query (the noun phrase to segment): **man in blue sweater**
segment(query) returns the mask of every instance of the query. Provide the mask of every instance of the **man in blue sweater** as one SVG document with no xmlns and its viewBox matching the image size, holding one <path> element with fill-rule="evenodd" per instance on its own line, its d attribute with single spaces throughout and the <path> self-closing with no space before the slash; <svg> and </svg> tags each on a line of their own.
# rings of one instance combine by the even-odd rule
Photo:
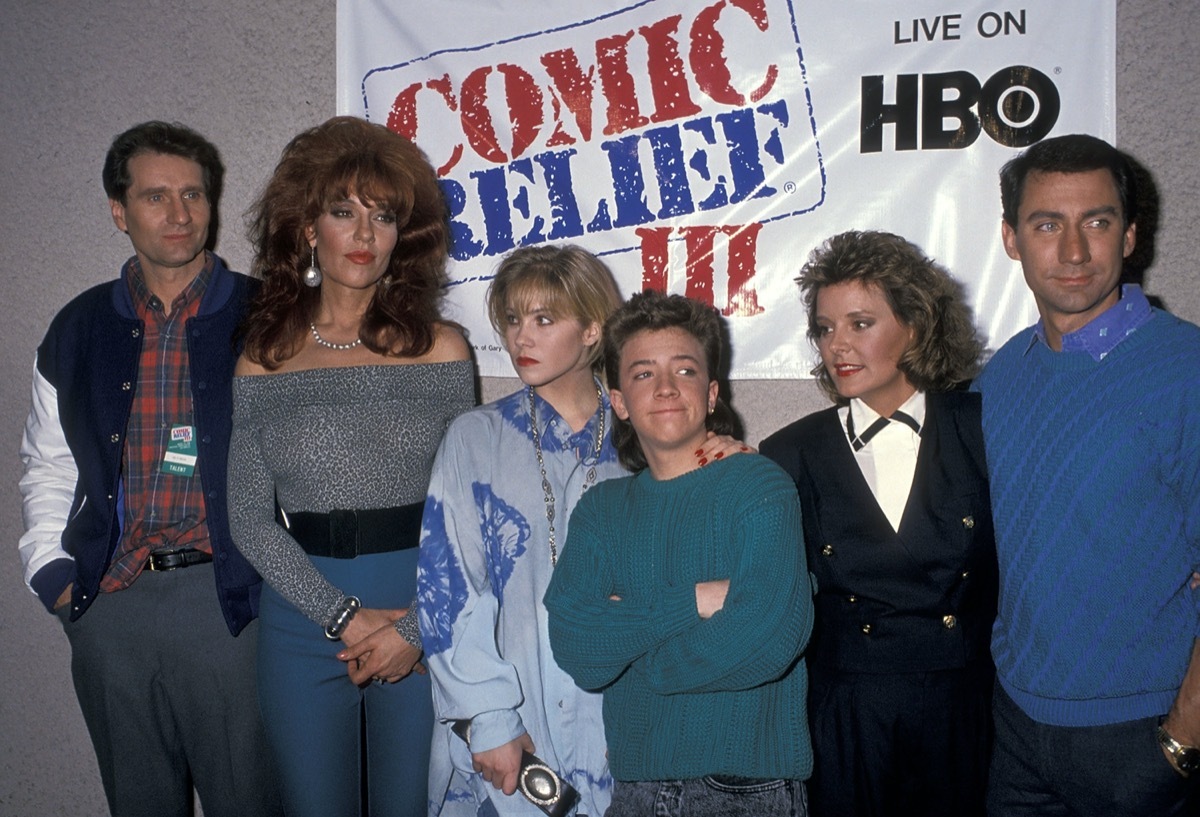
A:
<svg viewBox="0 0 1200 817">
<path fill-rule="evenodd" d="M 115 225 L 129 236 L 135 253 L 116 280 L 90 288 L 58 312 L 36 354 L 32 405 L 21 444 L 24 533 L 19 544 L 27 584 L 60 620 L 71 645 L 74 685 L 95 750 L 110 811 L 117 816 L 182 817 L 193 813 L 193 785 L 208 817 L 268 817 L 282 812 L 258 711 L 255 664 L 259 576 L 232 544 L 226 517 L 226 465 L 231 423 L 231 379 L 237 355 L 232 340 L 253 283 L 205 249 L 223 170 L 216 149 L 197 133 L 179 125 L 148 121 L 117 136 L 108 151 L 102 176 Z"/>
<path fill-rule="evenodd" d="M 988 797 L 990 815 L 1102 815 L 1106 817 L 1195 814 L 1200 766 L 1200 596 L 1189 581 L 1200 564 L 1200 328 L 1150 306 L 1139 286 L 1121 283 L 1123 263 L 1136 245 L 1136 197 L 1131 166 L 1117 150 L 1093 136 L 1071 135 L 1043 141 L 1008 163 L 1001 172 L 1004 246 L 1020 264 L 1041 316 L 1039 322 L 1007 342 L 990 361 L 975 387 L 983 394 L 983 418 L 1001 581 L 993 647 L 998 679 L 995 701 L 996 738 Z"/>
</svg>

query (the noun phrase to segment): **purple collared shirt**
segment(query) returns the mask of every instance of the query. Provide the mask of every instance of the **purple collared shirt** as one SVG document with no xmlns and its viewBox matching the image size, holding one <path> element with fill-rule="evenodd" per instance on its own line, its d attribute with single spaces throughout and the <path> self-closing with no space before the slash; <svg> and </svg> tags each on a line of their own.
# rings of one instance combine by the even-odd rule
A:
<svg viewBox="0 0 1200 817">
<path fill-rule="evenodd" d="M 1136 284 L 1123 284 L 1118 302 L 1075 332 L 1064 334 L 1061 340 L 1062 352 L 1087 352 L 1096 362 L 1100 361 L 1123 340 L 1152 318 L 1152 309 L 1140 286 Z M 1039 320 L 1034 327 L 1034 336 L 1029 345 L 1037 341 L 1047 344 L 1043 320 Z"/>
</svg>

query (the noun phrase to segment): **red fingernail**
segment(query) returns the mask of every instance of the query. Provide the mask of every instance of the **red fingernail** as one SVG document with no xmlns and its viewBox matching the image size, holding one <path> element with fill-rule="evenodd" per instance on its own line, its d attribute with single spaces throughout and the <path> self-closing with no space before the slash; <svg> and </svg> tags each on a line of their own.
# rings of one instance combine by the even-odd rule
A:
<svg viewBox="0 0 1200 817">
<path fill-rule="evenodd" d="M 703 453 L 703 449 L 699 449 L 694 452 L 694 456 L 700 457 Z"/>
<path fill-rule="evenodd" d="M 748 446 L 743 445 L 743 446 L 739 447 L 742 452 L 746 452 L 750 450 Z"/>
<path fill-rule="evenodd" d="M 702 466 L 706 465 L 708 461 L 707 458 L 702 457 L 699 461 L 699 465 Z"/>
<path fill-rule="evenodd" d="M 715 455 L 715 459 L 719 460 L 720 459 L 724 456 L 724 452 L 719 452 Z"/>
</svg>

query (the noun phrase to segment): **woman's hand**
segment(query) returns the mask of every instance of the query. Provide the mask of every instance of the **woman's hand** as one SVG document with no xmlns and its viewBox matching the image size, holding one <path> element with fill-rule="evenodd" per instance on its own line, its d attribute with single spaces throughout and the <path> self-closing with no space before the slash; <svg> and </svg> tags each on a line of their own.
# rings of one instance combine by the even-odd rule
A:
<svg viewBox="0 0 1200 817">
<path fill-rule="evenodd" d="M 523 750 L 534 754 L 534 744 L 526 732 L 516 739 L 490 750 L 472 754 L 473 768 L 482 775 L 484 779 L 506 795 L 511 795 L 516 791 L 521 764 Z"/>
<path fill-rule="evenodd" d="M 419 661 L 422 651 L 407 642 L 395 629 L 395 621 L 408 614 L 408 609 L 393 609 L 363 608 L 355 615 L 343 634 L 342 639 L 348 646 L 337 654 L 338 659 L 347 663 L 347 672 L 353 683 L 360 686 L 377 679 L 390 683 L 401 680 L 412 671 L 425 675 L 426 669 Z"/>
<path fill-rule="evenodd" d="M 695 453 L 700 467 L 734 454 L 753 452 L 756 451 L 744 443 L 727 435 L 716 435 L 713 431 L 708 431 L 706 440 Z"/>
</svg>

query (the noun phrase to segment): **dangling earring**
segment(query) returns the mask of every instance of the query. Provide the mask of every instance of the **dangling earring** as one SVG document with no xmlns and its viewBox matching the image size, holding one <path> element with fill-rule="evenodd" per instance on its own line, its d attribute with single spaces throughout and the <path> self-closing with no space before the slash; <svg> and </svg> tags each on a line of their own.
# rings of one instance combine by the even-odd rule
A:
<svg viewBox="0 0 1200 817">
<path fill-rule="evenodd" d="M 304 272 L 302 276 L 303 283 L 310 288 L 315 288 L 320 285 L 323 277 L 317 262 L 315 246 L 314 244 L 311 249 L 312 253 L 310 266 Z"/>
</svg>

